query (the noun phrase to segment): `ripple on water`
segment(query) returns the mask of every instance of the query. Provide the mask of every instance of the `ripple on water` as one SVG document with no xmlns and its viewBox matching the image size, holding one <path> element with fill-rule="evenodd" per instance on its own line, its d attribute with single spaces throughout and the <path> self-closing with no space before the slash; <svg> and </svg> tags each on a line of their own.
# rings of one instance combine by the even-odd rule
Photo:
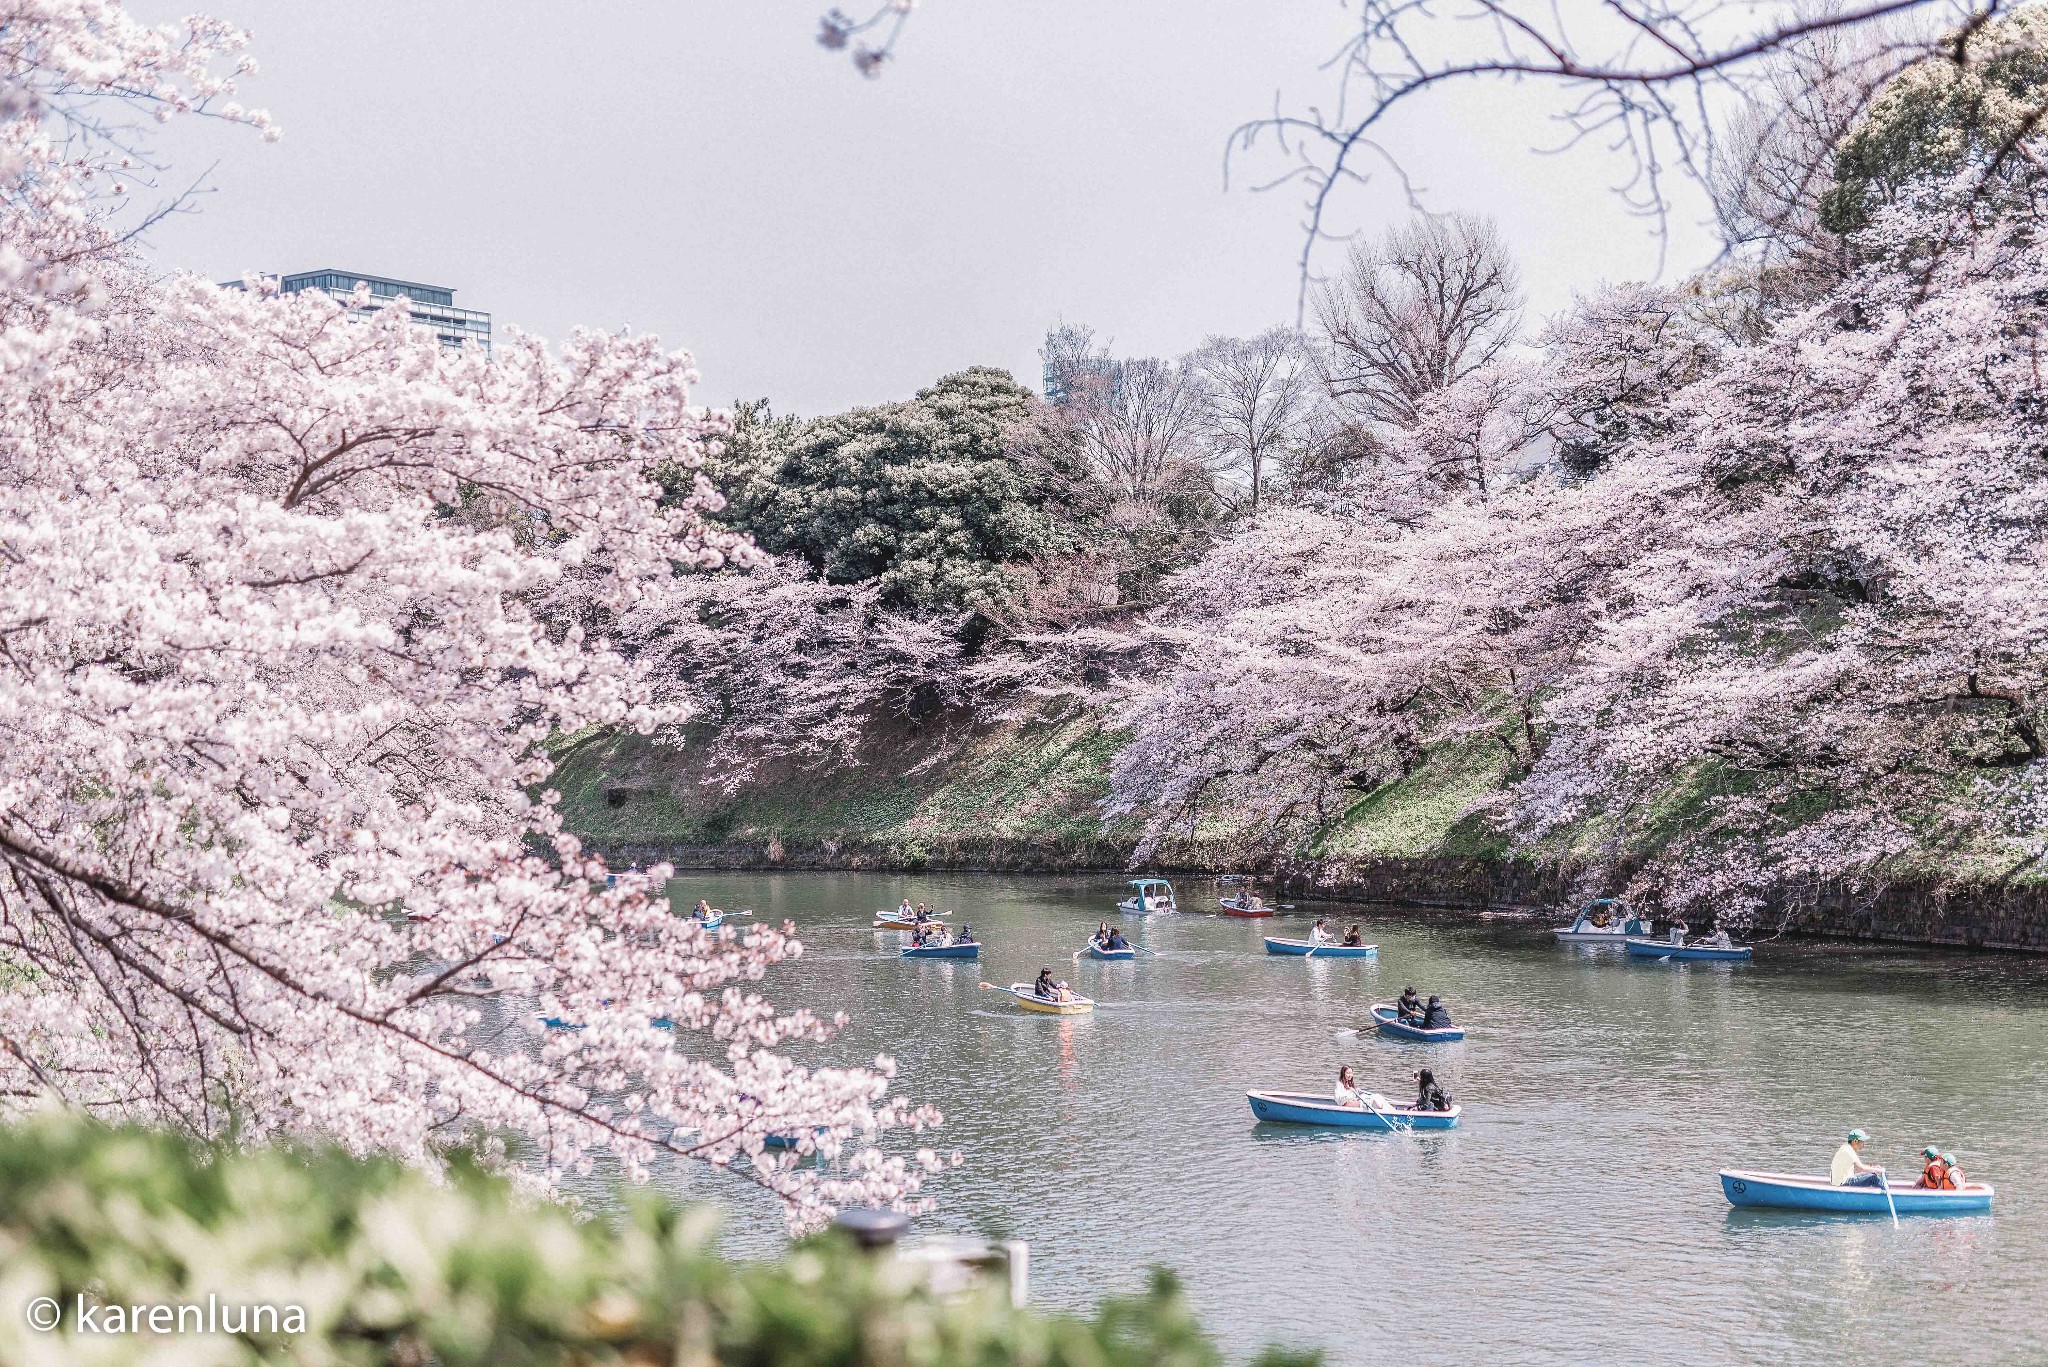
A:
<svg viewBox="0 0 2048 1367">
<path fill-rule="evenodd" d="M 1336 1362 L 1436 1361 L 1681 1363 L 1990 1362 L 2043 1359 L 2040 1304 L 2048 1292 L 2048 1035 L 2041 1009 L 2048 965 L 2010 957 L 1849 953 L 1777 945 L 1751 966 L 1654 965 L 1554 944 L 1535 927 L 1417 920 L 1354 908 L 1381 958 L 1314 964 L 1263 955 L 1262 934 L 1301 934 L 1307 914 L 1254 924 L 1188 913 L 1138 922 L 1138 943 L 1159 952 L 1129 963 L 1071 962 L 1074 948 L 1111 910 L 1119 881 L 841 875 L 716 876 L 678 882 L 675 895 L 796 919 L 813 951 L 769 978 L 779 1001 L 851 1011 L 856 1022 L 821 1058 L 897 1057 L 900 1089 L 947 1112 L 942 1142 L 969 1160 L 934 1184 L 941 1227 L 1030 1237 L 1038 1300 L 1081 1309 L 1162 1261 L 1181 1271 L 1205 1323 L 1239 1359 L 1269 1341 L 1324 1346 Z M 1842 1129 L 1866 1127 L 1895 1167 L 1930 1140 L 1966 1152 L 1965 1167 L 2000 1184 L 1995 1217 L 1891 1222 L 1732 1213 L 1713 1175 L 1728 1164 L 1821 1170 Z M 1430 1066 L 1467 1111 L 1465 1125 L 1444 1135 L 1345 1133 L 1256 1124 L 1243 1097 L 1248 1086 L 1326 1090 L 1344 1061 L 1365 1088 L 1400 1096 L 1414 1067 Z M 904 896 L 961 909 L 985 943 L 980 964 L 905 963 L 871 946 L 867 919 Z M 1358 1028 L 1367 1006 L 1409 985 L 1444 995 L 1471 1034 L 1457 1046 L 1404 1044 Z M 1045 965 L 1101 1004 L 1087 1017 L 1034 1017 L 994 1002 L 975 981 L 1028 981 Z M 781 1245 L 775 1212 L 727 1178 L 676 1174 L 679 1189 L 731 1203 L 733 1250 L 760 1253 Z"/>
</svg>

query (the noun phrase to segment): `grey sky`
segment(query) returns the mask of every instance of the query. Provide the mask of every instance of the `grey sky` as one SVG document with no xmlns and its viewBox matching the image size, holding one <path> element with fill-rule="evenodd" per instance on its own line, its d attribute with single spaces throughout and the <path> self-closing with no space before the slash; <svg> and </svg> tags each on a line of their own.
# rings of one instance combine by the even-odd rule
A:
<svg viewBox="0 0 2048 1367">
<path fill-rule="evenodd" d="M 579 324 L 651 331 L 697 355 L 707 403 L 767 395 L 781 410 L 811 413 L 897 398 L 970 363 L 999 364 L 1035 383 L 1037 341 L 1056 319 L 1091 323 L 1126 354 L 1180 352 L 1213 332 L 1248 333 L 1293 317 L 1299 203 L 1287 192 L 1223 191 L 1219 163 L 1230 129 L 1284 97 L 1306 103 L 1326 87 L 1317 65 L 1344 38 L 1347 12 L 1330 0 L 923 0 L 892 71 L 873 83 L 811 41 L 821 0 L 347 0 L 214 0 L 214 11 L 253 30 L 262 71 L 243 94 L 278 117 L 286 138 L 268 146 L 243 130 L 193 124 L 174 130 L 170 146 L 181 174 L 216 163 L 213 193 L 151 234 L 154 260 L 216 277 L 337 266 L 456 286 L 457 302 L 552 338 Z M 1545 158 L 1528 149 L 1555 140 L 1536 92 L 1474 87 L 1417 107 L 1391 134 L 1435 206 L 1494 213 L 1520 256 L 1539 313 L 1601 280 L 1649 277 L 1658 257 L 1649 229 L 1604 191 L 1617 169 L 1591 148 Z M 1369 228 L 1407 211 L 1389 180 L 1350 194 L 1350 221 Z M 1681 268 L 1708 255 L 1706 235 L 1687 227 L 1671 258 Z M 163 18 L 181 6 L 138 0 L 142 14 Z"/>
</svg>

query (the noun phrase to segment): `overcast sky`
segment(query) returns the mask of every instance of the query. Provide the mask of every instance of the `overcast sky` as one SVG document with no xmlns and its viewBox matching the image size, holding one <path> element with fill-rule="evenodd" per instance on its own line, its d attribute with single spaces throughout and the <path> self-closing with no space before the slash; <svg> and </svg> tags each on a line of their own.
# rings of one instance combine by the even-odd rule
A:
<svg viewBox="0 0 2048 1367">
<path fill-rule="evenodd" d="M 173 130 L 169 148 L 182 175 L 211 169 L 212 192 L 149 237 L 156 262 L 217 277 L 331 266 L 455 286 L 457 303 L 555 339 L 579 325 L 651 331 L 697 355 L 707 403 L 768 396 L 779 410 L 812 413 L 895 399 L 968 364 L 1000 364 L 1035 384 L 1039 338 L 1057 320 L 1088 322 L 1125 354 L 1178 353 L 1212 333 L 1247 333 L 1294 318 L 1299 198 L 1222 185 L 1221 157 L 1231 128 L 1283 100 L 1306 104 L 1327 88 L 1318 66 L 1344 38 L 1347 11 L 1328 0 L 923 0 L 889 74 L 870 82 L 812 41 L 821 0 L 354 0 L 216 0 L 216 12 L 252 30 L 261 72 L 242 93 L 278 117 L 285 139 L 266 145 L 243 129 L 191 123 Z M 1556 141 L 1537 92 L 1473 87 L 1419 106 L 1389 133 L 1434 206 L 1495 214 L 1527 273 L 1537 314 L 1604 280 L 1651 278 L 1659 257 L 1651 231 L 1604 190 L 1620 169 L 1591 148 L 1545 157 L 1529 149 Z M 1374 229 L 1407 212 L 1389 180 L 1350 194 L 1346 225 Z M 1705 232 L 1684 223 L 1671 260 L 1680 272 L 1712 254 Z M 137 0 L 143 15 L 166 18 L 184 6 Z"/>
</svg>

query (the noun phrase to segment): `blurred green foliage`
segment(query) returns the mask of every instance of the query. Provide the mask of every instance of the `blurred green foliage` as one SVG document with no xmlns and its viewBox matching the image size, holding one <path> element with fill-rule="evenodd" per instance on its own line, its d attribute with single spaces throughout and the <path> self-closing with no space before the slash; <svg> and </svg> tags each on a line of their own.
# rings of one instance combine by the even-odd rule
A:
<svg viewBox="0 0 2048 1367">
<path fill-rule="evenodd" d="M 731 1364 L 735 1367 L 915 1367 L 973 1363 L 977 1367 L 1210 1367 L 1221 1362 L 1166 1272 L 1155 1272 L 1144 1294 L 1105 1300 L 1091 1320 L 1013 1310 L 995 1288 L 943 1300 L 930 1295 L 903 1262 L 862 1253 L 838 1235 L 804 1242 L 775 1263 L 735 1264 L 716 1255 L 713 1215 L 630 1191 L 613 1219 L 580 1219 L 454 1157 L 443 1181 L 388 1160 L 357 1158 L 335 1150 L 282 1146 L 231 1152 L 148 1129 L 113 1130 L 49 1111 L 0 1130 L 0 1362 L 25 1366 L 96 1363 L 564 1364 Z M 228 1335 L 79 1333 L 72 1311 L 81 1293 L 103 1305 L 262 1304 L 303 1307 L 304 1332 Z M 65 1319 L 52 1333 L 29 1329 L 26 1308 L 41 1296 L 57 1298 Z M 1316 1356 L 1273 1351 L 1262 1363 L 1313 1363 Z"/>
</svg>

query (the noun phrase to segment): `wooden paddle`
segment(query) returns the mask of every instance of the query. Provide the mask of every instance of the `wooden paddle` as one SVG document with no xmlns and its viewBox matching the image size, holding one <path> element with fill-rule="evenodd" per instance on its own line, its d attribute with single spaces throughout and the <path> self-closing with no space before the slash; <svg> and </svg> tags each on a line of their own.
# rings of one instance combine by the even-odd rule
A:
<svg viewBox="0 0 2048 1367">
<path fill-rule="evenodd" d="M 1899 1224 L 1895 1201 L 1889 1187 L 1888 1176 L 1884 1168 L 1880 1167 L 1877 1171 L 1880 1180 L 1880 1184 L 1886 1196 L 1888 1207 L 1896 1229 Z"/>
</svg>

